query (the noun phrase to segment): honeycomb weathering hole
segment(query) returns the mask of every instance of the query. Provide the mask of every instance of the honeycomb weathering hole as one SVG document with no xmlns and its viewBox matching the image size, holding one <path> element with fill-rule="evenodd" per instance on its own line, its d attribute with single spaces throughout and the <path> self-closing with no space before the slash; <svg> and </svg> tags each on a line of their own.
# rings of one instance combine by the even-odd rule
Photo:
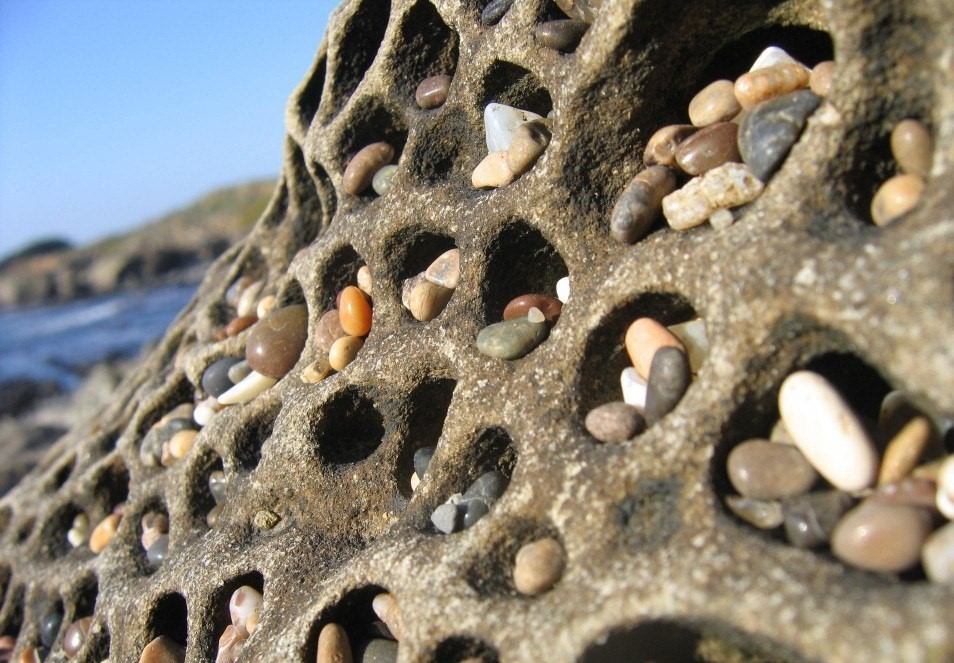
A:
<svg viewBox="0 0 954 663">
<path fill-rule="evenodd" d="M 374 597 L 388 593 L 386 589 L 376 585 L 366 585 L 349 591 L 335 604 L 323 610 L 319 618 L 309 631 L 305 645 L 305 660 L 310 661 L 316 660 L 319 635 L 323 627 L 329 624 L 336 624 L 342 628 L 347 636 L 351 650 L 355 655 L 354 660 L 378 660 L 376 659 L 363 659 L 359 653 L 363 644 L 372 639 L 392 639 L 386 625 L 379 619 L 372 606 Z"/>
<path fill-rule="evenodd" d="M 40 527 L 41 551 L 49 560 L 68 554 L 73 548 L 67 537 L 67 533 L 71 528 L 76 517 L 85 511 L 76 504 L 71 502 L 56 509 L 47 521 Z M 82 549 L 84 544 L 76 547 Z M 90 528 L 96 524 L 91 522 Z"/>
<path fill-rule="evenodd" d="M 351 245 L 342 245 L 336 249 L 327 260 L 323 261 L 319 274 L 318 304 L 322 312 L 337 308 L 336 298 L 345 287 L 356 284 L 358 270 L 365 263 L 359 255 Z"/>
<path fill-rule="evenodd" d="M 398 93 L 404 97 L 409 105 L 413 103 L 417 85 L 426 78 L 441 74 L 453 77 L 456 70 L 459 45 L 458 35 L 447 26 L 434 6 L 428 0 L 419 0 L 406 14 L 400 26 L 401 37 L 397 42 L 397 51 L 390 61 Z"/>
<path fill-rule="evenodd" d="M 171 549 L 171 529 L 168 509 L 163 499 L 157 496 L 149 499 L 138 509 L 131 516 L 134 520 L 137 539 L 134 544 L 141 564 L 141 568 L 145 574 L 155 573 Z"/>
<path fill-rule="evenodd" d="M 411 478 L 414 473 L 414 455 L 417 450 L 426 447 L 436 447 L 443 430 L 445 420 L 453 397 L 456 381 L 448 378 L 440 378 L 425 382 L 417 387 L 410 396 L 411 412 L 409 420 L 407 437 L 402 441 L 402 447 L 398 456 L 395 479 L 399 490 L 405 498 L 410 498 L 413 493 Z"/>
<path fill-rule="evenodd" d="M 513 577 L 514 565 L 517 554 L 524 545 L 547 538 L 557 541 L 565 551 L 562 540 L 556 527 L 551 522 L 522 517 L 517 517 L 501 522 L 491 535 L 490 541 L 484 548 L 484 552 L 471 556 L 463 575 L 467 583 L 482 598 L 505 595 L 516 596 L 520 595 L 515 586 Z"/>
<path fill-rule="evenodd" d="M 364 148 L 374 143 L 385 142 L 393 148 L 394 153 L 387 165 L 399 163 L 408 135 L 407 123 L 403 116 L 393 111 L 391 107 L 374 97 L 366 97 L 356 101 L 349 110 L 350 124 L 342 135 L 339 153 L 345 157 L 341 170 L 343 171 L 354 156 Z M 368 200 L 378 197 L 371 185 L 366 188 L 356 194 L 358 198 Z"/>
<path fill-rule="evenodd" d="M 336 394 L 322 406 L 318 420 L 312 430 L 312 436 L 315 441 L 320 458 L 325 461 L 334 465 L 350 464 L 359 462 L 371 456 L 381 444 L 385 433 L 382 415 L 375 408 L 373 402 L 356 387 L 350 387 Z"/>
<path fill-rule="evenodd" d="M 170 593 L 160 598 L 151 611 L 148 622 L 148 636 L 146 640 L 148 642 L 159 636 L 165 636 L 185 648 L 188 640 L 188 611 L 186 599 L 180 593 Z"/>
<path fill-rule="evenodd" d="M 236 431 L 227 449 L 232 453 L 226 454 L 233 459 L 236 467 L 246 470 L 254 469 L 258 464 L 261 457 L 261 447 L 272 434 L 274 421 L 281 404 L 257 405 L 255 400 L 243 407 L 255 409 L 247 413 L 244 424 Z"/>
<path fill-rule="evenodd" d="M 479 640 L 464 636 L 456 636 L 447 639 L 438 644 L 433 655 L 429 660 L 433 663 L 457 663 L 465 661 L 469 663 L 497 663 L 499 657 L 495 649 L 489 645 Z"/>
<path fill-rule="evenodd" d="M 344 26 L 340 40 L 329 61 L 328 75 L 330 79 L 330 100 L 331 114 L 335 115 L 345 106 L 374 60 L 387 28 L 390 16 L 390 0 L 362 0 Z"/>
<path fill-rule="evenodd" d="M 199 530 L 204 530 L 208 527 L 212 527 L 221 510 L 225 498 L 224 489 L 226 476 L 223 460 L 215 451 L 205 448 L 200 453 L 194 464 L 189 468 L 185 482 L 187 489 L 189 516 L 194 527 Z M 212 490 L 210 480 L 215 472 L 216 479 L 221 478 L 221 485 L 222 489 L 218 496 L 223 501 L 219 502 Z M 220 489 L 218 483 L 215 488 Z"/>
<path fill-rule="evenodd" d="M 213 595 L 212 616 L 213 629 L 212 633 L 203 632 L 202 640 L 210 638 L 204 647 L 198 643 L 196 638 L 193 643 L 196 648 L 206 650 L 205 657 L 201 660 L 212 661 L 217 660 L 218 640 L 227 627 L 233 624 L 230 612 L 230 602 L 234 592 L 241 587 L 246 586 L 250 587 L 260 594 L 263 598 L 262 606 L 259 612 L 260 617 L 267 608 L 269 596 L 265 593 L 264 576 L 259 571 L 251 571 L 234 578 L 220 587 Z"/>
<path fill-rule="evenodd" d="M 483 85 L 482 104 L 479 110 L 482 118 L 484 108 L 490 103 L 499 103 L 535 113 L 544 117 L 554 108 L 550 94 L 534 74 L 520 66 L 506 61 L 498 60 L 492 65 L 484 78 Z"/>
<path fill-rule="evenodd" d="M 115 460 L 107 467 L 101 470 L 95 481 L 96 485 L 95 492 L 99 503 L 107 514 L 113 511 L 115 507 L 126 502 L 129 492 L 129 473 L 121 459 L 118 455 Z"/>
<path fill-rule="evenodd" d="M 436 185 L 450 180 L 464 182 L 466 176 L 469 185 L 469 172 L 465 172 L 465 165 L 469 154 L 482 154 L 485 149 L 482 130 L 478 137 L 471 132 L 472 126 L 465 112 L 458 108 L 444 110 L 435 117 L 424 117 L 415 124 L 421 138 L 415 141 L 411 153 L 406 161 L 409 174 L 418 181 L 425 184 Z"/>
<path fill-rule="evenodd" d="M 55 492 L 63 486 L 69 478 L 75 466 L 75 456 L 71 455 L 52 472 L 44 484 L 44 489 L 48 492 Z"/>
<path fill-rule="evenodd" d="M 300 135 L 305 135 L 308 131 L 320 105 L 323 90 L 326 76 L 327 60 L 326 55 L 320 55 L 315 61 L 305 80 L 302 84 L 297 95 L 293 99 L 293 111 Z"/>
</svg>

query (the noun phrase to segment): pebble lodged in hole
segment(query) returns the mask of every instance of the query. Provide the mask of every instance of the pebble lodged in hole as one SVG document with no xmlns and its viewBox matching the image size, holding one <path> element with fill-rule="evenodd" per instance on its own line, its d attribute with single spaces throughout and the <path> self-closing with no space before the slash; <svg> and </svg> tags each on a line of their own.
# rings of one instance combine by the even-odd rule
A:
<svg viewBox="0 0 954 663">
<path fill-rule="evenodd" d="M 145 560 L 145 568 L 149 574 L 153 572 L 163 563 L 169 552 L 170 546 L 170 527 L 168 510 L 161 500 L 157 499 L 148 502 L 146 507 L 142 509 L 138 519 L 138 528 L 140 551 Z"/>
<path fill-rule="evenodd" d="M 459 48 L 459 39 L 456 33 L 446 24 L 433 4 L 427 0 L 418 0 L 405 15 L 400 25 L 401 38 L 397 40 L 397 50 L 389 60 L 391 71 L 395 79 L 396 91 L 406 99 L 409 106 L 412 98 L 417 106 L 423 109 L 429 109 L 441 106 L 447 98 L 448 88 L 456 70 Z"/>
<path fill-rule="evenodd" d="M 79 590 L 79 594 L 75 604 L 70 612 L 68 624 L 63 621 L 64 612 L 59 612 L 62 634 L 59 645 L 68 660 L 78 659 L 100 661 L 108 655 L 109 645 L 109 636 L 105 626 L 94 614 L 98 591 L 98 585 L 95 578 L 90 578 L 83 583 Z M 57 615 L 54 611 L 50 616 L 54 621 Z M 55 649 L 56 641 L 47 647 Z M 44 635 L 41 624 L 41 641 Z"/>
<path fill-rule="evenodd" d="M 871 201 L 871 220 L 878 226 L 885 226 L 906 215 L 917 207 L 926 188 L 933 158 L 933 139 L 931 131 L 925 123 L 913 118 L 906 118 L 894 125 L 890 135 L 890 147 L 897 173 L 884 181 L 877 188 Z"/>
<path fill-rule="evenodd" d="M 339 661 L 363 661 L 379 663 L 396 663 L 403 629 L 403 618 L 396 596 L 377 586 L 369 586 L 353 590 L 344 596 L 339 603 L 325 612 L 310 634 L 306 648 L 306 660 L 322 663 L 335 663 Z"/>
<path fill-rule="evenodd" d="M 567 563 L 565 551 L 558 532 L 552 523 L 522 517 L 508 520 L 491 532 L 491 543 L 473 554 L 462 576 L 481 598 L 504 595 L 525 597 L 529 599 L 545 594 L 558 584 L 566 569 Z"/>
<path fill-rule="evenodd" d="M 82 548 L 87 546 L 90 531 L 89 518 L 83 509 L 77 504 L 70 502 L 56 509 L 51 516 L 40 528 L 41 548 L 41 553 L 49 559 L 53 559 L 63 556 L 75 548 Z"/>
<path fill-rule="evenodd" d="M 321 408 L 318 419 L 312 430 L 312 438 L 314 439 L 319 457 L 326 462 L 336 465 L 357 463 L 371 456 L 381 444 L 385 432 L 382 414 L 375 408 L 372 400 L 353 385 L 332 396 Z"/>
<path fill-rule="evenodd" d="M 457 382 L 448 378 L 439 378 L 424 382 L 415 389 L 410 398 L 411 412 L 408 424 L 408 433 L 399 454 L 396 469 L 396 483 L 401 494 L 406 498 L 410 498 L 422 480 L 416 471 L 423 459 L 432 457 L 440 438 Z"/>
<path fill-rule="evenodd" d="M 199 530 L 215 527 L 221 513 L 225 506 L 227 500 L 228 476 L 225 471 L 223 460 L 217 453 L 211 450 L 204 450 L 202 455 L 190 474 L 189 484 L 191 494 L 187 501 L 189 505 L 191 518 Z"/>
<path fill-rule="evenodd" d="M 88 547 L 96 554 L 101 553 L 114 539 L 126 510 L 126 502 L 129 490 L 129 474 L 121 460 L 117 458 L 111 465 L 101 471 L 96 483 L 95 495 L 99 506 L 90 514 L 97 516 L 105 512 L 106 515 L 98 518 L 95 522 L 90 520 L 92 527 L 89 534 Z"/>
<path fill-rule="evenodd" d="M 264 579 L 260 573 L 253 572 L 232 580 L 217 592 L 215 597 L 214 632 L 218 637 L 218 641 L 214 645 L 214 652 L 209 652 L 205 660 L 212 660 L 216 663 L 234 663 L 239 658 L 249 639 L 253 637 L 259 626 L 265 607 Z"/>
<path fill-rule="evenodd" d="M 391 240 L 390 245 L 395 248 L 395 259 L 401 267 L 398 274 L 401 304 L 414 320 L 425 323 L 435 319 L 444 311 L 454 294 L 460 278 L 460 253 L 453 239 L 447 236 L 422 230 L 408 236 L 402 233 Z"/>
<path fill-rule="evenodd" d="M 383 196 L 389 189 L 398 168 L 397 164 L 407 141 L 407 128 L 405 120 L 376 99 L 370 98 L 360 100 L 353 113 L 354 118 L 353 125 L 344 137 L 340 152 L 347 157 L 347 163 L 343 171 L 341 186 L 343 193 L 353 196 L 360 196 L 365 200 L 370 200 L 372 196 Z"/>
<path fill-rule="evenodd" d="M 170 593 L 160 598 L 151 611 L 148 623 L 147 636 L 149 640 L 141 655 L 141 661 L 155 661 L 163 663 L 184 663 L 187 651 L 188 635 L 188 611 L 186 599 L 180 593 Z"/>
<path fill-rule="evenodd" d="M 71 455 L 51 472 L 48 477 L 44 482 L 44 491 L 52 493 L 57 491 L 62 488 L 70 477 L 75 467 L 75 456 Z"/>
<path fill-rule="evenodd" d="M 549 0 L 541 4 L 538 22 L 534 30 L 534 38 L 540 46 L 565 54 L 573 53 L 578 47 L 601 4 L 601 0 L 559 0 L 561 1 Z"/>
</svg>

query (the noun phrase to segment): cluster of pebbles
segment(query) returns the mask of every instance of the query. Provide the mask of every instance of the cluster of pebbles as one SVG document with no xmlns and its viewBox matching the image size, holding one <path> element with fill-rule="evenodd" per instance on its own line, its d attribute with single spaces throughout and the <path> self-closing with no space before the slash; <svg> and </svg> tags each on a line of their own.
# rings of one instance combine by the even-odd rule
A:
<svg viewBox="0 0 954 663">
<path fill-rule="evenodd" d="M 495 502 L 502 496 L 509 482 L 506 476 L 495 469 L 482 474 L 462 493 L 455 493 L 445 503 L 438 506 L 431 514 L 431 522 L 438 531 L 444 534 L 449 534 L 470 528 L 486 515 Z M 416 453 L 415 458 L 415 472 L 426 471 L 426 463 L 420 463 L 423 467 L 418 467 L 418 457 Z"/>
<path fill-rule="evenodd" d="M 371 607 L 378 619 L 367 625 L 360 634 L 356 634 L 350 637 L 348 631 L 340 624 L 333 622 L 326 623 L 320 630 L 317 642 L 317 663 L 394 663 L 398 660 L 399 644 L 403 634 L 403 620 L 400 606 L 392 594 L 385 592 L 376 595 L 372 600 Z"/>
<path fill-rule="evenodd" d="M 417 321 L 428 322 L 436 318 L 445 308 L 456 290 L 460 277 L 460 256 L 459 249 L 454 248 L 443 253 L 437 258 L 422 272 L 403 281 L 401 293 L 402 304 Z"/>
<path fill-rule="evenodd" d="M 114 537 L 118 529 L 125 510 L 125 503 L 120 503 L 114 507 L 113 511 L 99 522 L 90 533 L 88 516 L 84 513 L 80 513 L 75 516 L 67 533 L 67 539 L 70 545 L 75 548 L 88 544 L 89 549 L 97 555 L 106 548 Z"/>
<path fill-rule="evenodd" d="M 734 81 L 717 79 L 695 95 L 687 108 L 691 124 L 669 125 L 658 130 L 646 144 L 643 160 L 646 167 L 631 180 L 619 198 L 610 218 L 611 235 L 622 243 L 634 243 L 646 235 L 661 211 L 672 229 L 686 230 L 708 222 L 716 228 L 726 228 L 737 218 L 733 210 L 755 200 L 798 140 L 810 116 L 830 90 L 834 73 L 834 62 L 825 61 L 810 69 L 779 48 L 772 46 L 763 51 L 750 70 Z M 687 176 L 691 178 L 678 188 L 679 180 Z"/>
<path fill-rule="evenodd" d="M 497 103 L 491 103 L 486 106 L 484 113 L 485 132 L 488 154 L 473 171 L 471 180 L 474 188 L 499 188 L 510 184 L 533 167 L 546 149 L 552 137 L 552 120 L 532 112 Z"/>
<path fill-rule="evenodd" d="M 543 21 L 534 28 L 534 39 L 542 46 L 564 53 L 570 53 L 576 50 L 602 4 L 601 0 L 559 0 L 557 4 L 569 18 Z M 489 27 L 498 24 L 514 4 L 514 0 L 491 0 L 481 12 L 480 19 L 482 24 Z"/>
<path fill-rule="evenodd" d="M 550 329 L 558 320 L 562 312 L 563 305 L 569 296 L 569 277 L 564 277 L 556 286 L 557 297 L 543 294 L 530 293 L 517 296 L 506 305 L 503 312 L 503 320 L 489 325 L 479 332 L 476 341 L 477 348 L 483 354 L 491 357 L 509 360 L 521 358 L 533 350 L 548 337 Z"/>
<path fill-rule="evenodd" d="M 871 205 L 871 218 L 877 226 L 884 226 L 913 210 L 920 202 L 930 170 L 933 151 L 933 140 L 929 129 L 919 120 L 909 118 L 901 121 L 893 128 L 890 138 L 890 147 L 896 163 L 901 172 L 882 183 L 874 195 Z"/>
<path fill-rule="evenodd" d="M 64 617 L 62 612 L 54 611 L 47 614 L 40 623 L 39 630 L 39 644 L 35 646 L 27 646 L 22 650 L 16 663 L 40 663 L 48 658 L 51 650 L 58 640 Z M 61 648 L 68 660 L 72 660 L 78 656 L 89 638 L 93 623 L 92 617 L 83 617 L 74 621 L 67 626 L 62 635 Z M 7 661 L 13 661 L 13 653 L 16 647 L 16 639 L 11 636 L 2 636 L 0 640 L 0 662 Z M 100 663 L 110 663 L 107 659 Z"/>
<path fill-rule="evenodd" d="M 370 333 L 372 322 L 372 304 L 371 300 L 372 282 L 369 268 L 363 264 L 357 272 L 357 285 L 350 285 L 341 290 L 336 297 L 336 307 L 325 312 L 319 320 L 315 334 L 315 343 L 323 353 L 319 358 L 306 368 L 302 375 L 302 380 L 309 383 L 315 383 L 325 378 L 333 371 L 341 371 L 356 358 L 363 346 L 365 337 Z"/>
<path fill-rule="evenodd" d="M 155 566 L 160 565 L 168 553 L 169 547 L 169 523 L 167 514 L 157 511 L 150 511 L 143 515 L 140 522 L 142 532 L 140 540 L 143 549 L 146 553 L 147 562 Z"/>
<path fill-rule="evenodd" d="M 901 573 L 915 570 L 920 563 L 929 579 L 946 584 L 954 581 L 954 497 L 954 454 L 946 456 L 939 427 L 950 428 L 950 422 L 937 422 L 914 407 L 903 392 L 891 392 L 883 399 L 878 423 L 864 421 L 825 377 L 808 369 L 792 373 L 783 381 L 778 398 L 780 418 L 768 439 L 749 439 L 733 447 L 727 458 L 727 474 L 732 485 L 739 494 L 726 497 L 727 506 L 742 519 L 763 530 L 783 529 L 788 542 L 800 548 L 816 549 L 828 547 L 837 558 L 851 566 L 875 572 Z"/>
</svg>

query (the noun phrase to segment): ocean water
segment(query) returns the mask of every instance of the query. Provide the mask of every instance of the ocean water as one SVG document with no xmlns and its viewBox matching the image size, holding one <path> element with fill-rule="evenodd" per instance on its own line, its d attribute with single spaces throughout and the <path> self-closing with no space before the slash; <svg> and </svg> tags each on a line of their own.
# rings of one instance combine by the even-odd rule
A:
<svg viewBox="0 0 954 663">
<path fill-rule="evenodd" d="M 135 356 L 147 344 L 160 338 L 179 312 L 190 300 L 196 289 L 195 285 L 175 285 L 125 292 L 63 304 L 11 311 L 0 311 L 0 382 L 19 377 L 55 381 L 66 389 L 73 389 L 80 383 L 85 367 L 108 358 Z"/>
</svg>

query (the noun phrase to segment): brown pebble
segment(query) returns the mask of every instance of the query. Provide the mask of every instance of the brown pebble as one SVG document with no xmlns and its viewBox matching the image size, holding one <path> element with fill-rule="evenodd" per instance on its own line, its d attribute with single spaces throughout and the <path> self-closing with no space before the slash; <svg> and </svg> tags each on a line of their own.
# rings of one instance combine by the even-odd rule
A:
<svg viewBox="0 0 954 663">
<path fill-rule="evenodd" d="M 729 478 L 736 490 L 743 496 L 758 500 L 775 500 L 798 495 L 807 492 L 817 481 L 818 475 L 799 449 L 794 446 L 774 443 L 764 440 L 754 439 L 739 444 L 729 454 L 727 464 Z"/>
<path fill-rule="evenodd" d="M 415 93 L 415 100 L 419 107 L 423 109 L 430 109 L 438 107 L 444 104 L 447 98 L 452 78 L 447 75 L 436 75 L 425 79 L 420 82 Z"/>
<path fill-rule="evenodd" d="M 87 640 L 92 622 L 92 617 L 85 617 L 75 621 L 67 627 L 63 637 L 62 647 L 68 659 L 73 659 L 79 652 Z"/>
<path fill-rule="evenodd" d="M 422 274 L 405 281 L 402 291 L 402 303 L 417 321 L 429 322 L 438 316 L 445 308 L 455 290 L 438 285 L 429 281 Z"/>
<path fill-rule="evenodd" d="M 593 409 L 586 415 L 584 423 L 588 432 L 600 442 L 609 443 L 619 443 L 632 438 L 644 431 L 646 427 L 646 420 L 638 407 L 620 401 L 603 404 Z"/>
<path fill-rule="evenodd" d="M 222 341 L 229 337 L 225 328 L 219 328 L 214 330 L 212 336 L 213 336 L 213 340 L 218 341 Z"/>
<path fill-rule="evenodd" d="M 93 531 L 89 540 L 89 547 L 94 553 L 99 554 L 111 542 L 115 535 L 122 517 L 118 514 L 110 514 L 99 523 Z"/>
<path fill-rule="evenodd" d="M 844 513 L 848 511 L 856 502 L 851 495 L 842 491 L 832 490 L 811 492 L 784 500 L 782 504 L 785 532 L 790 543 L 796 547 L 806 549 L 816 548 L 828 543 L 832 532 Z"/>
<path fill-rule="evenodd" d="M 879 226 L 884 226 L 912 210 L 918 205 L 925 186 L 924 182 L 919 176 L 908 174 L 891 177 L 881 185 L 876 192 L 871 204 L 871 213 L 873 222 Z"/>
<path fill-rule="evenodd" d="M 690 102 L 688 109 L 690 120 L 693 125 L 699 127 L 705 127 L 716 123 L 730 121 L 742 110 L 741 106 L 735 96 L 733 82 L 728 80 L 718 80 L 708 85 L 696 94 Z"/>
<path fill-rule="evenodd" d="M 173 457 L 177 459 L 181 459 L 186 455 L 193 445 L 199 431 L 191 430 L 182 430 L 175 433 L 169 441 L 169 450 Z"/>
<path fill-rule="evenodd" d="M 331 371 L 331 367 L 327 355 L 322 355 L 304 369 L 301 376 L 301 380 L 305 383 L 312 384 L 319 382 L 327 377 Z"/>
<path fill-rule="evenodd" d="M 342 180 L 342 187 L 345 193 L 353 195 L 358 195 L 370 186 L 374 175 L 379 169 L 390 163 L 394 156 L 395 150 L 391 145 L 385 142 L 376 142 L 362 148 L 349 162 L 344 172 Z"/>
<path fill-rule="evenodd" d="M 321 628 L 318 638 L 316 663 L 353 663 L 353 656 L 349 639 L 345 629 L 335 623 L 328 623 Z"/>
<path fill-rule="evenodd" d="M 558 298 L 537 294 L 525 294 L 515 298 L 508 303 L 503 312 L 503 319 L 508 320 L 527 317 L 531 308 L 539 309 L 548 323 L 555 323 L 562 311 L 562 303 Z"/>
<path fill-rule="evenodd" d="M 892 131 L 890 141 L 892 152 L 902 172 L 908 174 L 915 175 L 923 179 L 929 175 L 933 153 L 933 140 L 930 132 L 926 126 L 918 120 L 906 119 L 899 122 Z"/>
<path fill-rule="evenodd" d="M 442 254 L 429 265 L 423 276 L 430 282 L 446 288 L 453 289 L 457 287 L 460 276 L 460 253 L 459 249 L 455 248 L 447 251 Z"/>
<path fill-rule="evenodd" d="M 249 334 L 246 346 L 246 359 L 253 370 L 269 378 L 280 379 L 296 364 L 307 339 L 307 308 L 303 305 L 293 305 L 274 310 L 267 316 L 258 322 Z"/>
<path fill-rule="evenodd" d="M 339 305 L 339 320 L 342 328 L 348 335 L 357 336 L 365 336 L 370 332 L 372 321 L 372 308 L 363 292 L 355 286 L 348 286 L 342 290 Z"/>
<path fill-rule="evenodd" d="M 655 132 L 648 142 L 644 151 L 643 160 L 646 166 L 660 165 L 672 168 L 677 167 L 675 154 L 679 145 L 698 131 L 697 127 L 690 125 L 668 125 Z"/>
<path fill-rule="evenodd" d="M 339 312 L 337 309 L 331 309 L 322 315 L 317 324 L 315 334 L 315 341 L 317 346 L 324 351 L 328 352 L 335 341 L 343 337 L 348 335 L 344 330 L 341 324 Z"/>
<path fill-rule="evenodd" d="M 685 172 L 691 175 L 700 175 L 712 169 L 729 162 L 741 162 L 737 141 L 739 126 L 730 122 L 722 122 L 705 127 L 681 143 L 676 151 L 676 160 L 679 167 Z"/>
<path fill-rule="evenodd" d="M 32 646 L 24 648 L 19 656 L 18 663 L 41 663 L 41 659 L 38 650 Z"/>
<path fill-rule="evenodd" d="M 155 512 L 151 512 L 144 515 L 141 520 L 142 534 L 140 539 L 143 549 L 149 550 L 158 538 L 168 533 L 169 529 L 168 517 L 164 514 Z"/>
<path fill-rule="evenodd" d="M 854 566 L 867 570 L 885 572 L 898 572 L 906 570 L 918 563 L 922 545 L 933 529 L 932 517 L 927 510 L 909 506 L 890 505 L 866 501 L 845 515 L 834 529 L 831 541 L 832 552 L 840 559 Z"/>
<path fill-rule="evenodd" d="M 506 153 L 507 166 L 516 178 L 530 170 L 549 145 L 552 135 L 551 131 L 547 124 L 548 120 L 532 120 L 518 126 L 514 132 L 510 146 Z"/>
<path fill-rule="evenodd" d="M 552 588 L 561 578 L 564 570 L 565 564 L 564 552 L 560 544 L 552 538 L 544 538 L 524 545 L 517 553 L 513 573 L 513 579 L 517 590 L 521 593 L 528 595 L 537 595 L 545 592 Z"/>
<path fill-rule="evenodd" d="M 924 508 L 933 513 L 937 512 L 937 485 L 935 481 L 920 478 L 906 477 L 896 482 L 881 486 L 869 497 L 870 501 L 888 504 L 914 506 Z"/>
<path fill-rule="evenodd" d="M 515 179 L 515 175 L 509 168 L 507 164 L 507 150 L 489 153 L 478 165 L 472 173 L 472 184 L 474 188 L 498 188 L 512 183 Z"/>
<path fill-rule="evenodd" d="M 684 345 L 667 328 L 651 318 L 639 318 L 628 327 L 625 337 L 625 346 L 630 359 L 639 376 L 648 381 L 653 358 L 657 350 L 663 347 L 675 347 L 685 352 Z"/>
<path fill-rule="evenodd" d="M 175 641 L 166 636 L 159 636 L 150 642 L 144 649 L 141 655 L 139 663 L 184 663 L 186 654 L 185 649 Z"/>
<path fill-rule="evenodd" d="M 589 27 L 588 23 L 584 21 L 571 19 L 559 19 L 540 23 L 535 28 L 535 39 L 542 46 L 562 52 L 571 52 L 576 49 Z"/>
<path fill-rule="evenodd" d="M 878 479 L 879 486 L 896 482 L 910 474 L 917 465 L 932 439 L 933 435 L 933 428 L 930 420 L 922 416 L 915 416 L 889 442 L 884 453 Z"/>
<path fill-rule="evenodd" d="M 787 63 L 780 63 L 772 66 L 743 74 L 736 80 L 734 88 L 736 97 L 744 109 L 749 109 L 761 102 L 808 86 L 810 73 L 806 68 L 799 64 Z"/>
<path fill-rule="evenodd" d="M 249 315 L 247 316 L 237 317 L 230 321 L 225 330 L 226 337 L 232 337 L 237 335 L 257 322 L 258 320 L 257 316 L 253 315 Z"/>
<path fill-rule="evenodd" d="M 834 62 L 830 60 L 818 63 L 812 70 L 809 79 L 809 86 L 812 92 L 821 97 L 825 97 L 829 95 L 831 90 L 832 84 L 836 71 L 836 67 Z"/>
<path fill-rule="evenodd" d="M 403 620 L 401 610 L 397 601 L 393 595 L 389 593 L 382 593 L 375 596 L 372 601 L 372 608 L 374 612 L 378 617 L 387 627 L 395 639 L 399 641 L 403 639 Z"/>
<path fill-rule="evenodd" d="M 341 371 L 356 358 L 358 352 L 362 349 L 364 342 L 363 338 L 352 336 L 346 336 L 337 340 L 332 346 L 329 352 L 329 365 L 336 371 Z"/>
<path fill-rule="evenodd" d="M 675 190 L 677 182 L 675 171 L 667 166 L 652 165 L 639 172 L 626 187 L 616 202 L 610 218 L 611 236 L 621 243 L 632 244 L 646 235 L 660 214 L 663 198 Z"/>
</svg>

